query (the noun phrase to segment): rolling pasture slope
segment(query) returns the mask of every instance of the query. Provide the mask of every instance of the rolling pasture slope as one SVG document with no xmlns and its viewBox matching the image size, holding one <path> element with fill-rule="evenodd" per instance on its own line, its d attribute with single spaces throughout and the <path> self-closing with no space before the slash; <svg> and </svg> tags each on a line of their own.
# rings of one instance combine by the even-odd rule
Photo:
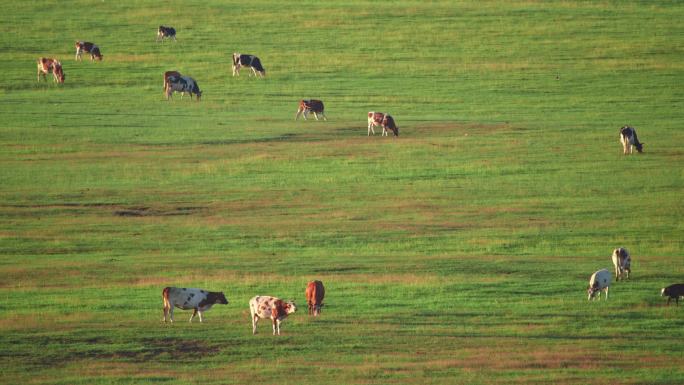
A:
<svg viewBox="0 0 684 385">
<path fill-rule="evenodd" d="M 4 1 L 0 18 L 0 381 L 5 384 L 531 384 L 684 384 L 684 306 L 666 306 L 659 289 L 684 280 L 684 4 L 679 1 L 265 1 L 38 1 Z M 165 286 L 192 287 L 224 292 L 230 303 L 205 312 L 205 323 L 187 322 L 191 312 L 176 310 L 174 324 L 163 324 L 161 292 Z M 593 271 L 611 267 L 611 250 L 624 245 L 633 255 L 631 280 L 612 283 L 609 301 L 587 301 L 586 286 Z M 282 323 L 280 336 L 273 336 L 267 320 L 253 337 L 247 301 L 257 294 L 296 300 L 299 310 Z M 201 103 L 176 94 L 170 102 L 162 95 L 163 71 L 176 70 L 195 79 L 203 93 Z M 390 112 L 400 129 L 399 138 L 366 135 L 367 111 Z M 267 77 L 231 77 L 232 52 L 259 55 Z M 321 318 L 308 318 L 303 296 L 307 281 L 321 279 L 327 291 Z M 64 84 L 36 80 L 36 60 L 43 55 L 61 60 L 67 78 Z M 323 99 L 328 121 L 294 120 L 299 99 Z M 617 133 L 624 124 L 637 128 L 645 153 L 623 156 Z M 102 50 L 103 62 L 74 61 L 76 40 L 94 41 Z M 159 24 L 176 28 L 178 41 L 155 42 Z"/>
</svg>

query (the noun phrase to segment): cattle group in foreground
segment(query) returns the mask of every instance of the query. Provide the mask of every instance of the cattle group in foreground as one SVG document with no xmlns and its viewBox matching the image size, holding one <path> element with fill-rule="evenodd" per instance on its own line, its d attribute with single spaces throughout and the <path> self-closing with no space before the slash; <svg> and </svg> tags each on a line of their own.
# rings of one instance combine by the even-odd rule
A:
<svg viewBox="0 0 684 385">
<path fill-rule="evenodd" d="M 265 77 L 265 70 L 262 64 L 260 59 L 256 56 L 247 54 L 233 53 L 233 63 L 232 68 L 233 72 L 233 76 L 239 76 L 239 72 L 241 67 L 247 67 L 251 69 L 255 76 Z"/>
<path fill-rule="evenodd" d="M 319 120 L 318 115 L 319 113 L 323 119 L 327 121 L 327 119 L 324 113 L 324 103 L 320 100 L 311 99 L 309 100 L 301 100 L 294 120 L 298 120 L 299 116 L 303 114 L 304 119 L 307 120 L 307 116 L 309 113 L 313 113 L 316 119 Z"/>
<path fill-rule="evenodd" d="M 627 249 L 622 247 L 614 249 L 612 256 L 612 260 L 615 270 L 616 281 L 628 279 L 631 272 L 631 257 Z"/>
<path fill-rule="evenodd" d="M 627 155 L 633 153 L 633 149 L 635 146 L 639 153 L 643 153 L 643 143 L 640 143 L 638 139 L 636 130 L 632 127 L 628 126 L 623 126 L 620 130 L 620 141 L 623 147 L 623 154 Z"/>
<path fill-rule="evenodd" d="M 288 315 L 294 313 L 296 310 L 296 304 L 292 301 L 287 302 L 275 297 L 269 296 L 254 296 L 249 302 L 252 321 L 253 334 L 256 334 L 257 326 L 259 319 L 264 318 L 264 319 L 268 318 L 272 320 L 273 335 L 280 335 L 280 324 Z"/>
<path fill-rule="evenodd" d="M 192 78 L 187 76 L 176 75 L 172 75 L 167 78 L 165 76 L 165 94 L 168 101 L 172 96 L 173 92 L 189 93 L 192 100 L 193 94 L 196 96 L 196 100 L 199 101 L 202 95 L 202 91 L 200 90 L 196 81 Z"/>
<path fill-rule="evenodd" d="M 102 61 L 103 57 L 98 46 L 93 43 L 89 42 L 80 41 L 76 41 L 75 45 L 76 49 L 76 55 L 75 60 L 82 60 L 82 54 L 86 53 L 90 54 L 91 61 L 96 60 Z"/>
<path fill-rule="evenodd" d="M 222 292 L 212 292 L 194 288 L 187 288 L 167 287 L 162 290 L 163 308 L 164 316 L 163 321 L 167 323 L 167 317 L 174 323 L 173 313 L 175 307 L 185 310 L 194 310 L 190 319 L 190 323 L 196 315 L 199 315 L 200 322 L 203 322 L 203 312 L 208 311 L 214 304 L 228 304 L 228 301 Z"/>
<path fill-rule="evenodd" d="M 308 309 L 308 314 L 315 317 L 321 315 L 321 309 L 323 305 L 323 300 L 325 295 L 325 291 L 322 281 L 316 280 L 308 283 L 305 291 L 305 295 L 307 303 Z"/>
<path fill-rule="evenodd" d="M 176 41 L 176 30 L 172 27 L 166 27 L 162 25 L 163 26 L 159 26 L 156 40 L 158 43 L 161 39 L 162 44 L 165 38 L 174 39 L 172 40 Z"/>
<path fill-rule="evenodd" d="M 58 83 L 64 83 L 65 75 L 63 71 L 62 65 L 57 59 L 49 58 L 42 57 L 38 59 L 37 64 L 38 73 L 36 74 L 39 82 L 42 75 L 47 82 L 47 74 L 50 73 L 53 75 L 53 80 Z"/>
<path fill-rule="evenodd" d="M 390 130 L 394 133 L 394 137 L 399 135 L 399 129 L 396 125 L 394 120 L 392 116 L 386 113 L 376 112 L 368 112 L 368 136 L 370 136 L 371 132 L 375 135 L 373 127 L 382 127 L 382 136 L 388 136 L 388 131 Z"/>
</svg>

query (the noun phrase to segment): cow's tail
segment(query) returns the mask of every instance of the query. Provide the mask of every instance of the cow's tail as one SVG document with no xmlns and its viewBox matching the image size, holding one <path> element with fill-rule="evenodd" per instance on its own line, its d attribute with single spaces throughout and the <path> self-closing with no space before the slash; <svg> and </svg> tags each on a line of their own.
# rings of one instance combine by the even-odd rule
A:
<svg viewBox="0 0 684 385">
<path fill-rule="evenodd" d="M 163 303 L 165 311 L 170 308 L 170 301 L 169 299 L 170 287 L 167 287 L 163 289 L 162 294 Z"/>
</svg>

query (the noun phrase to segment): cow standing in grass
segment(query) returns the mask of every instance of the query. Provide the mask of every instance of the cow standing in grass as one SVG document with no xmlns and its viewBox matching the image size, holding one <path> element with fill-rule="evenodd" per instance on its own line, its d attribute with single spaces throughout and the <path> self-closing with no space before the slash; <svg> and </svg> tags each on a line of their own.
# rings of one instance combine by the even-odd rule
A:
<svg viewBox="0 0 684 385">
<path fill-rule="evenodd" d="M 587 290 L 588 294 L 588 300 L 591 300 L 595 298 L 598 293 L 598 299 L 599 301 L 601 296 L 600 292 L 603 291 L 605 294 L 605 299 L 608 300 L 608 292 L 611 281 L 611 276 L 610 272 L 606 269 L 602 269 L 592 274 L 590 278 L 589 285 Z"/>
<path fill-rule="evenodd" d="M 172 27 L 159 26 L 158 31 L 157 37 L 156 41 L 158 42 L 161 40 L 163 44 L 163 42 L 165 38 L 169 38 L 174 40 L 175 42 L 176 40 L 176 30 Z"/>
<path fill-rule="evenodd" d="M 631 257 L 627 249 L 621 247 L 614 249 L 612 256 L 612 261 L 615 269 L 616 281 L 620 280 L 629 279 L 631 272 Z"/>
<path fill-rule="evenodd" d="M 319 113 L 323 119 L 327 121 L 327 119 L 324 113 L 324 103 L 320 100 L 310 99 L 312 100 L 301 100 L 296 114 L 295 120 L 298 120 L 299 116 L 303 113 L 304 120 L 307 120 L 308 113 L 313 113 L 316 119 L 319 120 L 318 115 Z"/>
<path fill-rule="evenodd" d="M 76 60 L 82 60 L 82 53 L 89 53 L 91 57 L 91 61 L 96 60 L 102 61 L 103 57 L 98 46 L 91 42 L 77 41 L 75 45 L 76 49 Z"/>
<path fill-rule="evenodd" d="M 668 297 L 667 304 L 669 306 L 671 299 L 675 299 L 677 306 L 680 297 L 684 297 L 684 284 L 674 284 L 667 287 L 661 289 L 661 296 L 665 297 L 666 296 Z"/>
<path fill-rule="evenodd" d="M 628 126 L 623 126 L 620 130 L 620 141 L 623 146 L 623 154 L 625 155 L 633 153 L 633 149 L 635 146 L 639 153 L 643 153 L 643 143 L 640 143 L 638 139 L 636 130 L 632 127 Z"/>
<path fill-rule="evenodd" d="M 65 77 L 61 63 L 57 59 L 50 58 L 40 57 L 37 62 L 37 71 L 38 69 L 37 77 L 39 82 L 42 75 L 47 82 L 47 74 L 52 73 L 54 81 L 58 83 L 64 83 Z"/>
<path fill-rule="evenodd" d="M 255 296 L 249 301 L 253 330 L 253 334 L 256 334 L 257 326 L 259 319 L 264 318 L 270 318 L 272 321 L 273 331 L 273 335 L 280 335 L 280 324 L 288 315 L 294 313 L 296 310 L 296 305 L 291 301 L 286 302 L 278 298 L 270 296 Z"/>
<path fill-rule="evenodd" d="M 319 280 L 315 280 L 308 283 L 305 292 L 306 299 L 308 307 L 308 314 L 311 315 L 316 316 L 320 315 L 323 304 L 323 300 L 325 295 L 325 291 L 323 283 Z"/>
<path fill-rule="evenodd" d="M 375 135 L 373 127 L 383 127 L 382 136 L 388 136 L 388 131 L 390 130 L 394 133 L 394 137 L 399 135 L 399 129 L 396 124 L 392 116 L 387 113 L 375 112 L 368 112 L 368 136 L 370 136 L 371 132 Z"/>
<path fill-rule="evenodd" d="M 265 70 L 260 60 L 257 56 L 245 54 L 235 53 L 233 55 L 233 64 L 232 68 L 233 72 L 233 76 L 239 76 L 239 71 L 241 67 L 247 67 L 251 69 L 255 76 L 265 77 Z"/>
<path fill-rule="evenodd" d="M 168 81 L 166 89 L 166 96 L 168 101 L 174 92 L 189 93 L 192 100 L 193 94 L 196 95 L 196 100 L 199 101 L 202 95 L 202 93 L 194 79 L 190 77 L 186 76 L 168 76 Z"/>
<path fill-rule="evenodd" d="M 167 323 L 167 317 L 174 323 L 173 312 L 175 307 L 185 310 L 193 309 L 193 313 L 190 319 L 190 323 L 196 315 L 199 315 L 200 322 L 203 322 L 203 312 L 208 311 L 214 304 L 228 304 L 228 301 L 222 292 L 212 292 L 194 288 L 165 287 L 162 293 L 164 317 L 163 321 Z"/>
</svg>

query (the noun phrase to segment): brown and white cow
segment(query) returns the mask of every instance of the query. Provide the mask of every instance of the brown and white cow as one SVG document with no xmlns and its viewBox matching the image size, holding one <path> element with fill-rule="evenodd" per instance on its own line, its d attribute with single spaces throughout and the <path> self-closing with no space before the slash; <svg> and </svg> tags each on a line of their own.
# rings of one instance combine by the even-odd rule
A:
<svg viewBox="0 0 684 385">
<path fill-rule="evenodd" d="M 175 42 L 176 40 L 176 30 L 172 27 L 166 27 L 162 25 L 163 26 L 159 26 L 158 31 L 157 37 L 156 41 L 158 42 L 161 40 L 163 43 L 164 38 L 172 38 Z"/>
<path fill-rule="evenodd" d="M 324 297 L 325 293 L 324 285 L 321 281 L 317 280 L 308 282 L 305 294 L 308 307 L 308 314 L 311 315 L 316 316 L 320 315 Z"/>
<path fill-rule="evenodd" d="M 631 272 L 631 257 L 627 249 L 621 247 L 614 249 L 612 256 L 612 261 L 615 269 L 616 281 L 620 280 L 629 279 Z"/>
<path fill-rule="evenodd" d="M 623 146 L 623 154 L 625 155 L 633 153 L 633 149 L 635 146 L 639 153 L 643 153 L 643 143 L 639 142 L 636 131 L 633 127 L 627 126 L 623 126 L 620 130 L 620 141 Z"/>
<path fill-rule="evenodd" d="M 299 116 L 303 113 L 304 120 L 307 120 L 308 113 L 313 113 L 316 119 L 319 121 L 318 114 L 321 114 L 322 118 L 327 121 L 327 119 L 324 113 L 324 103 L 320 100 L 311 99 L 309 100 L 301 100 L 296 114 L 295 120 L 298 120 Z"/>
<path fill-rule="evenodd" d="M 255 76 L 265 77 L 265 70 L 261 63 L 260 59 L 256 56 L 247 54 L 233 53 L 233 64 L 232 68 L 233 72 L 233 76 L 239 76 L 239 71 L 241 67 L 246 67 L 251 68 Z"/>
<path fill-rule="evenodd" d="M 169 80 L 168 82 L 169 77 L 180 77 L 182 76 L 180 72 L 176 71 L 165 71 L 163 77 L 163 90 L 165 95 L 168 87 L 168 86 Z"/>
<path fill-rule="evenodd" d="M 278 298 L 270 296 L 255 296 L 249 301 L 253 330 L 253 334 L 256 334 L 258 320 L 262 318 L 270 318 L 272 321 L 273 331 L 273 335 L 280 335 L 280 324 L 288 315 L 296 311 L 296 304 L 292 301 L 286 302 Z"/>
<path fill-rule="evenodd" d="M 91 61 L 96 60 L 102 61 L 103 57 L 98 46 L 93 43 L 89 42 L 80 41 L 76 41 L 75 45 L 76 51 L 76 55 L 75 60 L 82 60 L 82 55 L 85 51 L 85 53 L 89 53 L 91 57 Z"/>
<path fill-rule="evenodd" d="M 383 128 L 382 136 L 388 136 L 388 130 L 390 130 L 394 133 L 394 137 L 399 135 L 399 129 L 396 125 L 394 120 L 392 116 L 386 113 L 376 112 L 368 112 L 368 136 L 370 136 L 371 132 L 375 135 L 373 128 L 378 126 Z"/>
<path fill-rule="evenodd" d="M 41 74 L 47 82 L 47 74 L 52 73 L 55 82 L 60 83 L 64 83 L 65 77 L 61 63 L 57 59 L 50 58 L 40 57 L 37 62 L 37 77 L 39 82 L 40 80 Z"/>
<path fill-rule="evenodd" d="M 197 82 L 193 78 L 186 76 L 169 76 L 167 79 L 167 83 L 165 92 L 166 94 L 167 100 L 169 100 L 174 92 L 189 93 L 192 100 L 193 94 L 196 95 L 196 100 L 199 102 L 203 92 L 199 88 Z"/>
<path fill-rule="evenodd" d="M 175 307 L 185 310 L 193 309 L 193 313 L 190 319 L 191 323 L 195 315 L 199 315 L 200 322 L 203 322 L 202 312 L 209 310 L 214 304 L 229 304 L 223 292 L 212 292 L 194 288 L 165 287 L 162 292 L 164 317 L 162 321 L 167 322 L 167 315 L 171 322 L 174 322 L 173 313 Z"/>
</svg>

